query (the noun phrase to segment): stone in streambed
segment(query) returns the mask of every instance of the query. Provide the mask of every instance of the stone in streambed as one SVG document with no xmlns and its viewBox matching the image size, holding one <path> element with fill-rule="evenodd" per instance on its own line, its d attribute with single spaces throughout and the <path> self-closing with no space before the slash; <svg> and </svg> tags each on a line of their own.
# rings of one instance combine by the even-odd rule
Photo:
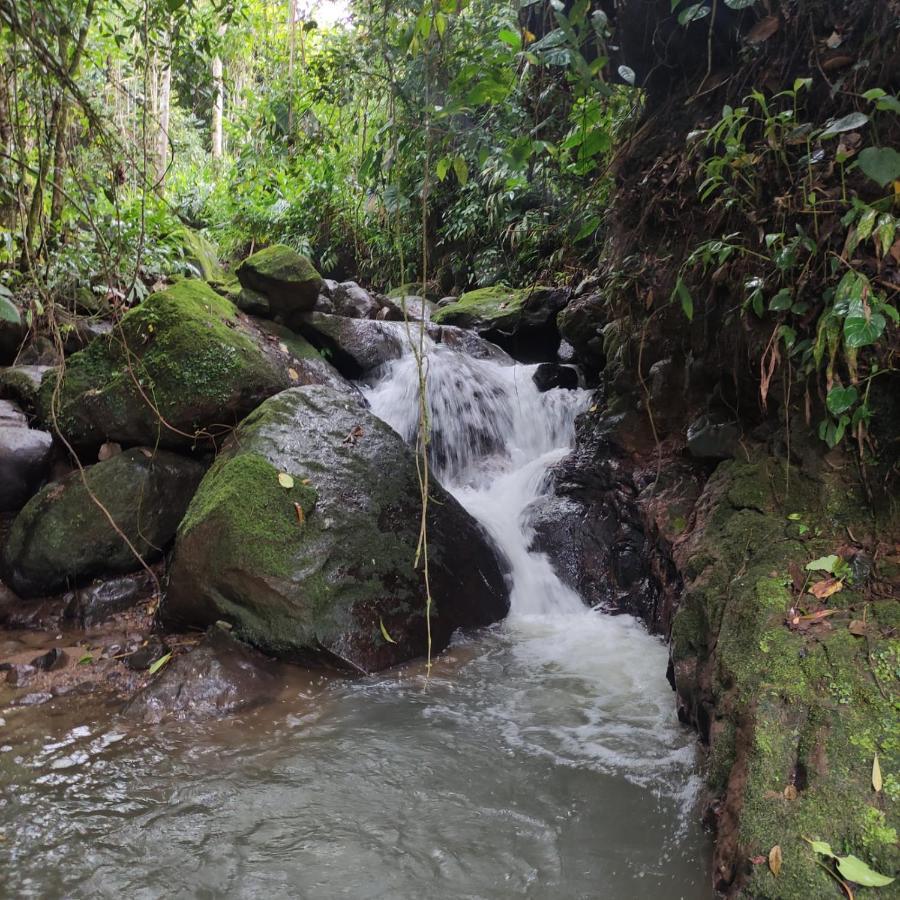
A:
<svg viewBox="0 0 900 900">
<path fill-rule="evenodd" d="M 367 291 L 354 281 L 346 281 L 337 285 L 331 296 L 331 301 L 334 314 L 351 318 L 366 319 L 375 318 L 381 307 L 377 300 Z"/>
<path fill-rule="evenodd" d="M 118 613 L 132 608 L 142 601 L 150 598 L 156 589 L 155 581 L 146 570 L 108 579 L 77 590 L 66 596 L 67 604 L 64 611 L 64 618 L 76 622 L 82 627 L 89 628 L 112 617 Z"/>
<path fill-rule="evenodd" d="M 196 647 L 168 662 L 150 684 L 136 695 L 125 708 L 125 716 L 153 725 L 167 718 L 198 720 L 220 718 L 258 706 L 276 697 L 280 687 L 276 666 L 258 652 L 236 640 L 219 627 L 212 627 Z"/>
<path fill-rule="evenodd" d="M 555 388 L 572 389 L 578 388 L 579 384 L 578 372 L 574 367 L 550 363 L 541 363 L 537 368 L 532 376 L 535 384 L 541 393 Z"/>
<path fill-rule="evenodd" d="M 272 316 L 280 316 L 290 326 L 292 317 L 298 313 L 312 310 L 322 286 L 322 279 L 308 258 L 299 254 L 287 246 L 278 244 L 267 248 L 251 255 L 238 266 L 236 273 L 243 287 L 257 292 L 268 298 Z"/>
<path fill-rule="evenodd" d="M 49 433 L 28 428 L 24 423 L 24 415 L 21 420 L 8 413 L 6 418 L 0 420 L 0 512 L 16 511 L 23 506 L 46 475 L 49 467 L 53 441 Z"/>
<path fill-rule="evenodd" d="M 564 309 L 569 299 L 568 290 L 542 287 L 515 289 L 502 286 L 493 286 L 470 291 L 461 295 L 456 302 L 436 310 L 431 318 L 435 323 L 474 330 L 482 337 L 497 344 L 517 358 L 527 361 L 554 359 L 560 338 L 556 323 L 558 314 Z"/>
<path fill-rule="evenodd" d="M 423 573 L 413 568 L 418 540 L 421 500 L 414 455 L 390 427 L 342 394 L 321 386 L 291 389 L 267 401 L 244 421 L 203 481 L 179 529 L 167 593 L 159 612 L 165 625 L 175 627 L 229 621 L 240 636 L 267 651 L 287 658 L 328 661 L 369 673 L 427 653 Z M 455 628 L 486 625 L 506 615 L 509 597 L 493 551 L 477 524 L 450 495 L 432 481 L 429 508 L 429 542 L 433 651 L 443 650 Z"/>
<path fill-rule="evenodd" d="M 41 596 L 100 575 L 132 571 L 138 564 L 131 550 L 90 496 L 78 470 L 45 487 L 28 502 L 15 518 L 0 560 L 4 580 L 23 597 Z M 85 469 L 86 484 L 146 561 L 159 558 L 172 537 L 204 470 L 201 464 L 168 452 L 134 448 Z"/>
</svg>

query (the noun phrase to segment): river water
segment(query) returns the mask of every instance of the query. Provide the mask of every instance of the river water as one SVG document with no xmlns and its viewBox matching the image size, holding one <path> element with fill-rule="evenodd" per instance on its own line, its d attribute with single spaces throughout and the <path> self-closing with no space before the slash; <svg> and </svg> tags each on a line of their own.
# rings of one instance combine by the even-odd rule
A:
<svg viewBox="0 0 900 900">
<path fill-rule="evenodd" d="M 531 379 L 533 368 L 468 358 L 442 346 L 427 347 L 434 472 L 493 537 L 509 572 L 512 606 L 508 620 L 479 634 L 460 637 L 425 678 L 424 666 L 412 665 L 373 678 L 348 680 L 294 671 L 277 703 L 251 714 L 204 726 L 177 723 L 139 730 L 93 707 L 9 712 L 0 716 L 0 897 L 261 898 L 431 900 L 529 898 L 545 900 L 709 898 L 709 841 L 700 826 L 694 736 L 676 722 L 672 692 L 665 679 L 666 647 L 631 618 L 590 611 L 556 577 L 546 557 L 530 552 L 529 507 L 547 488 L 547 469 L 572 446 L 574 416 L 589 402 L 585 392 L 556 390 L 539 395 Z M 408 439 L 416 433 L 418 375 L 408 355 L 390 365 L 366 391 L 373 410 Z"/>
</svg>

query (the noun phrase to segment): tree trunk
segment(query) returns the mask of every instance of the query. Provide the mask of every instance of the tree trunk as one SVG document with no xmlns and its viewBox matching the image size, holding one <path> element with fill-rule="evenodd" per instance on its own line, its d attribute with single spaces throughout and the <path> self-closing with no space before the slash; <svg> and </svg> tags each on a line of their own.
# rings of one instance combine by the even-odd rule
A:
<svg viewBox="0 0 900 900">
<path fill-rule="evenodd" d="M 171 83 L 171 61 L 168 45 L 166 51 L 166 57 L 163 64 L 158 94 L 158 134 L 156 150 L 156 163 L 158 190 L 162 193 L 164 187 L 169 158 L 169 134 Z"/>
<path fill-rule="evenodd" d="M 223 128 L 224 106 L 224 88 L 223 65 L 221 57 L 217 52 L 212 62 L 212 73 L 214 88 L 214 99 L 212 115 L 212 156 L 214 160 L 220 160 L 223 156 Z M 218 30 L 219 38 L 225 35 L 225 27 L 223 23 Z"/>
</svg>

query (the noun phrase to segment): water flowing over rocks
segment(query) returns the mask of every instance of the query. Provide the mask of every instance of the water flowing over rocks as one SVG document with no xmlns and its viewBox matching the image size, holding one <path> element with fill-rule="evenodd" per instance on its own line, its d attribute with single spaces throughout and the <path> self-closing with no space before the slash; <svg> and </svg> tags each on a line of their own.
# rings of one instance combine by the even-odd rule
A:
<svg viewBox="0 0 900 900">
<path fill-rule="evenodd" d="M 418 539 L 421 498 L 413 454 L 387 425 L 346 397 L 324 386 L 291 389 L 269 400 L 243 422 L 204 480 L 180 527 L 161 617 L 168 626 L 207 624 L 222 619 L 233 623 L 239 635 L 267 651 L 289 658 L 330 661 L 367 673 L 427 653 L 423 572 L 412 570 Z M 441 651 L 456 628 L 486 625 L 503 617 L 508 609 L 507 594 L 493 550 L 472 519 L 453 498 L 432 481 L 429 505 L 429 568 L 434 607 L 431 624 L 432 651 Z M 279 480 L 279 473 L 290 476 L 287 488 Z"/>
</svg>

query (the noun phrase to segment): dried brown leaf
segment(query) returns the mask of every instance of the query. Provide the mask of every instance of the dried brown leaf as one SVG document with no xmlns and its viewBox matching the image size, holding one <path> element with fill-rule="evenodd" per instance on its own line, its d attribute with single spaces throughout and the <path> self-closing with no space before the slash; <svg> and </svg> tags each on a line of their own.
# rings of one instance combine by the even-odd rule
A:
<svg viewBox="0 0 900 900">
<path fill-rule="evenodd" d="M 768 855 L 768 861 L 769 867 L 775 877 L 778 877 L 782 868 L 783 859 L 780 845 L 773 846 Z"/>
<path fill-rule="evenodd" d="M 764 42 L 777 32 L 780 27 L 780 19 L 776 16 L 771 15 L 763 18 L 749 31 L 746 37 L 747 44 L 756 44 Z"/>
<path fill-rule="evenodd" d="M 816 583 L 810 586 L 809 592 L 819 600 L 825 599 L 842 590 L 844 585 L 841 580 L 833 578 L 830 578 Z"/>
</svg>

